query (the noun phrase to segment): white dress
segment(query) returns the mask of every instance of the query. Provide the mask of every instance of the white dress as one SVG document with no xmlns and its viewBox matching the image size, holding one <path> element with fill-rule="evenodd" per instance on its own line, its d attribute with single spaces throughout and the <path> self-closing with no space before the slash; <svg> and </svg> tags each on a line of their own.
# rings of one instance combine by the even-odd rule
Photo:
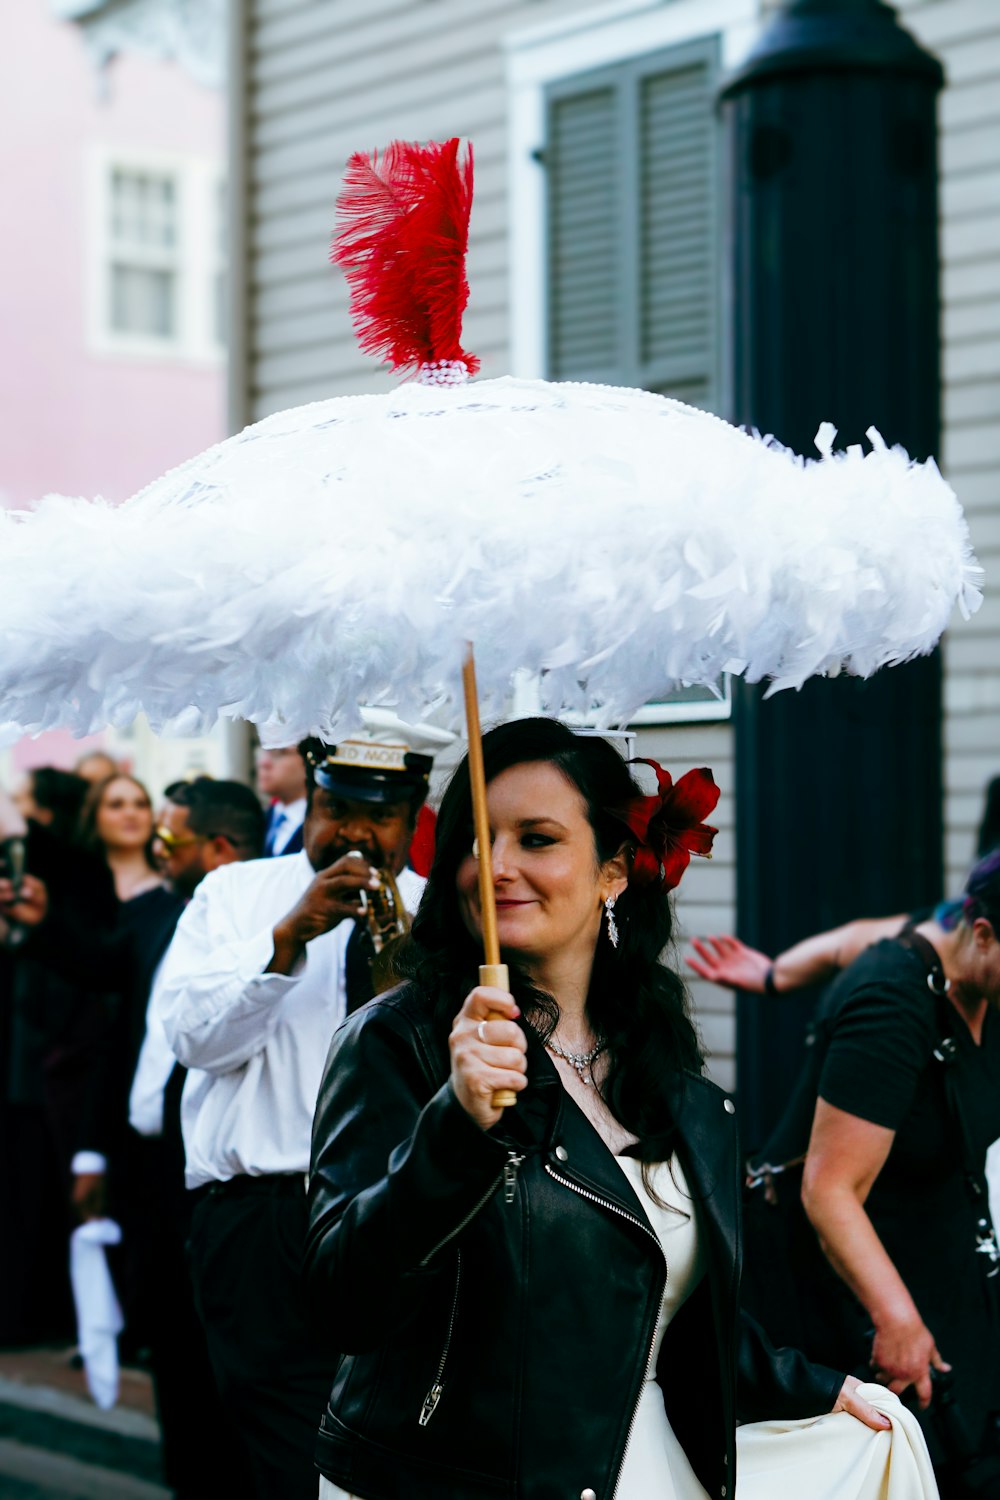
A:
<svg viewBox="0 0 1000 1500">
<path fill-rule="evenodd" d="M 902 1500 L 937 1500 L 938 1493 L 918 1421 L 893 1395 L 878 1385 L 861 1387 L 865 1398 L 891 1418 L 892 1432 L 872 1430 L 846 1412 L 792 1421 L 766 1421 L 738 1428 L 738 1480 L 736 1500 Z M 628 1157 L 615 1157 L 644 1209 L 666 1255 L 668 1274 L 651 1356 L 630 1432 L 614 1500 L 709 1500 L 667 1418 L 661 1389 L 655 1378 L 656 1359 L 668 1324 L 705 1273 L 696 1216 L 678 1158 L 651 1168 L 651 1184 L 666 1208 L 646 1193 L 640 1162 Z M 319 1500 L 362 1500 L 320 1477 Z"/>
<path fill-rule="evenodd" d="M 668 1270 L 662 1305 L 645 1379 L 633 1421 L 616 1492 L 616 1500 L 707 1500 L 707 1493 L 699 1481 L 667 1418 L 662 1392 L 655 1375 L 660 1347 L 668 1324 L 700 1282 L 705 1270 L 695 1215 L 683 1171 L 677 1158 L 651 1167 L 651 1184 L 667 1208 L 656 1202 L 646 1191 L 640 1162 L 630 1157 L 615 1157 L 628 1179 L 664 1249 Z"/>
</svg>

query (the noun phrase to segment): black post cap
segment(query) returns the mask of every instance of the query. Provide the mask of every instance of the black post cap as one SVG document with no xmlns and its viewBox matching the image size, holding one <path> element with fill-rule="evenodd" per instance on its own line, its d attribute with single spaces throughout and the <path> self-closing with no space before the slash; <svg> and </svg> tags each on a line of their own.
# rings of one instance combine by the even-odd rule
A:
<svg viewBox="0 0 1000 1500">
<path fill-rule="evenodd" d="M 781 76 L 836 70 L 905 74 L 921 77 L 938 89 L 944 85 L 944 71 L 940 61 L 923 47 L 899 22 L 895 8 L 883 0 L 791 0 L 773 19 L 748 58 L 723 84 L 718 97 L 725 102 L 754 85 Z"/>
</svg>

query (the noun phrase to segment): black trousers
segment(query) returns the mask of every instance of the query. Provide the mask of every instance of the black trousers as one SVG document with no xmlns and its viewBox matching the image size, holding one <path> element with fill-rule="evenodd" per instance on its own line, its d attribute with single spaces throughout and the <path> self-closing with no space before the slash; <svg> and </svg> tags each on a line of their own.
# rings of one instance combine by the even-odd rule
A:
<svg viewBox="0 0 1000 1500">
<path fill-rule="evenodd" d="M 164 1477 L 177 1500 L 215 1500 L 249 1485 L 250 1479 L 238 1439 L 217 1392 L 203 1328 L 196 1311 L 187 1253 L 191 1196 L 183 1186 L 183 1166 L 164 1138 L 145 1139 L 131 1134 L 129 1155 L 131 1168 L 126 1237 L 132 1241 L 138 1285 L 133 1304 L 140 1342 L 147 1344 L 161 1430 Z"/>
<path fill-rule="evenodd" d="M 256 1500 L 315 1500 L 319 1484 L 313 1456 L 318 1426 L 330 1392 L 338 1356 L 327 1343 L 318 1339 L 306 1310 L 301 1279 L 301 1266 L 307 1219 L 303 1177 L 242 1178 L 202 1192 L 193 1212 L 189 1245 L 196 1306 L 205 1329 L 210 1359 L 221 1399 L 241 1437 L 249 1463 Z"/>
</svg>

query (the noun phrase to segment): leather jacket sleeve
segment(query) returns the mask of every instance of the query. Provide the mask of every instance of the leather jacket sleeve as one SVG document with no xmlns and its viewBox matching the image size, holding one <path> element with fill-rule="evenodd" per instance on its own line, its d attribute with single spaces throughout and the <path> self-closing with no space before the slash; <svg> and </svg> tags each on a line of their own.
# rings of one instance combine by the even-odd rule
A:
<svg viewBox="0 0 1000 1500">
<path fill-rule="evenodd" d="M 341 1353 L 358 1353 L 378 1345 L 398 1315 L 397 1295 L 405 1280 L 408 1300 L 415 1294 L 421 1275 L 433 1270 L 436 1252 L 458 1233 L 499 1186 L 507 1153 L 501 1142 L 479 1128 L 460 1106 L 447 1080 L 435 1089 L 435 1072 L 418 1047 L 408 1024 L 391 1005 L 375 1001 L 349 1018 L 336 1033 L 330 1050 L 315 1116 L 309 1198 L 310 1220 L 305 1263 L 308 1292 L 317 1315 L 331 1330 Z"/>
<path fill-rule="evenodd" d="M 845 1380 L 845 1375 L 809 1361 L 799 1350 L 791 1348 L 775 1349 L 758 1323 L 747 1313 L 741 1310 L 738 1331 L 737 1369 L 737 1417 L 740 1422 L 753 1422 L 772 1418 L 793 1419 L 815 1416 L 832 1410 Z"/>
</svg>

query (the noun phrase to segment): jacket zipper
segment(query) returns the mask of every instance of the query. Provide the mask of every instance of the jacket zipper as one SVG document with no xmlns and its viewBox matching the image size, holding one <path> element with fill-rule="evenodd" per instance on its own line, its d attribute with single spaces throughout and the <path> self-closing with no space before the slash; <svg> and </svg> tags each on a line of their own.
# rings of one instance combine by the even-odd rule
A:
<svg viewBox="0 0 1000 1500">
<path fill-rule="evenodd" d="M 518 1169 L 524 1160 L 524 1156 L 510 1150 L 501 1175 L 454 1230 L 437 1245 L 420 1264 L 424 1266 L 453 1238 L 469 1223 L 503 1182 L 505 1202 L 509 1204 L 513 1203 L 516 1191 Z M 443 1376 L 453 1335 L 458 1303 L 461 1272 L 461 1251 L 457 1250 L 456 1272 L 453 1299 L 445 1343 L 441 1354 L 435 1379 L 424 1399 L 418 1421 L 420 1426 L 426 1426 L 435 1412 L 444 1388 Z"/>
<path fill-rule="evenodd" d="M 519 1155 L 511 1150 L 508 1154 L 508 1159 L 503 1168 L 504 1202 L 509 1205 L 513 1203 L 516 1195 L 518 1169 L 525 1159 L 523 1154 Z"/>
<path fill-rule="evenodd" d="M 483 1195 L 455 1228 L 436 1244 L 419 1264 L 421 1269 L 427 1266 L 436 1254 L 463 1230 L 480 1211 L 503 1183 L 505 1188 L 505 1200 L 512 1203 L 516 1184 L 517 1169 L 525 1158 L 509 1150 L 507 1160 L 500 1176 L 493 1181 Z"/>
<path fill-rule="evenodd" d="M 653 1231 L 639 1219 L 617 1205 L 581 1187 L 554 1171 L 549 1164 L 545 1162 L 545 1171 L 555 1181 L 588 1200 L 618 1215 L 639 1228 L 653 1241 L 663 1260 L 665 1272 L 669 1274 L 666 1256 L 661 1243 Z M 635 1423 L 639 1402 L 651 1368 L 659 1318 L 657 1314 L 649 1344 L 639 1396 L 633 1408 L 622 1454 L 623 1464 Z M 618 1493 L 621 1471 L 620 1467 L 612 1495 L 612 1500 Z"/>
<path fill-rule="evenodd" d="M 453 1295 L 445 1342 L 440 1357 L 435 1378 L 423 1402 L 418 1422 L 421 1427 L 426 1426 L 435 1412 L 444 1388 L 444 1373 L 453 1336 L 458 1304 L 461 1275 L 461 1252 L 459 1248 L 456 1252 L 456 1269 Z"/>
</svg>

